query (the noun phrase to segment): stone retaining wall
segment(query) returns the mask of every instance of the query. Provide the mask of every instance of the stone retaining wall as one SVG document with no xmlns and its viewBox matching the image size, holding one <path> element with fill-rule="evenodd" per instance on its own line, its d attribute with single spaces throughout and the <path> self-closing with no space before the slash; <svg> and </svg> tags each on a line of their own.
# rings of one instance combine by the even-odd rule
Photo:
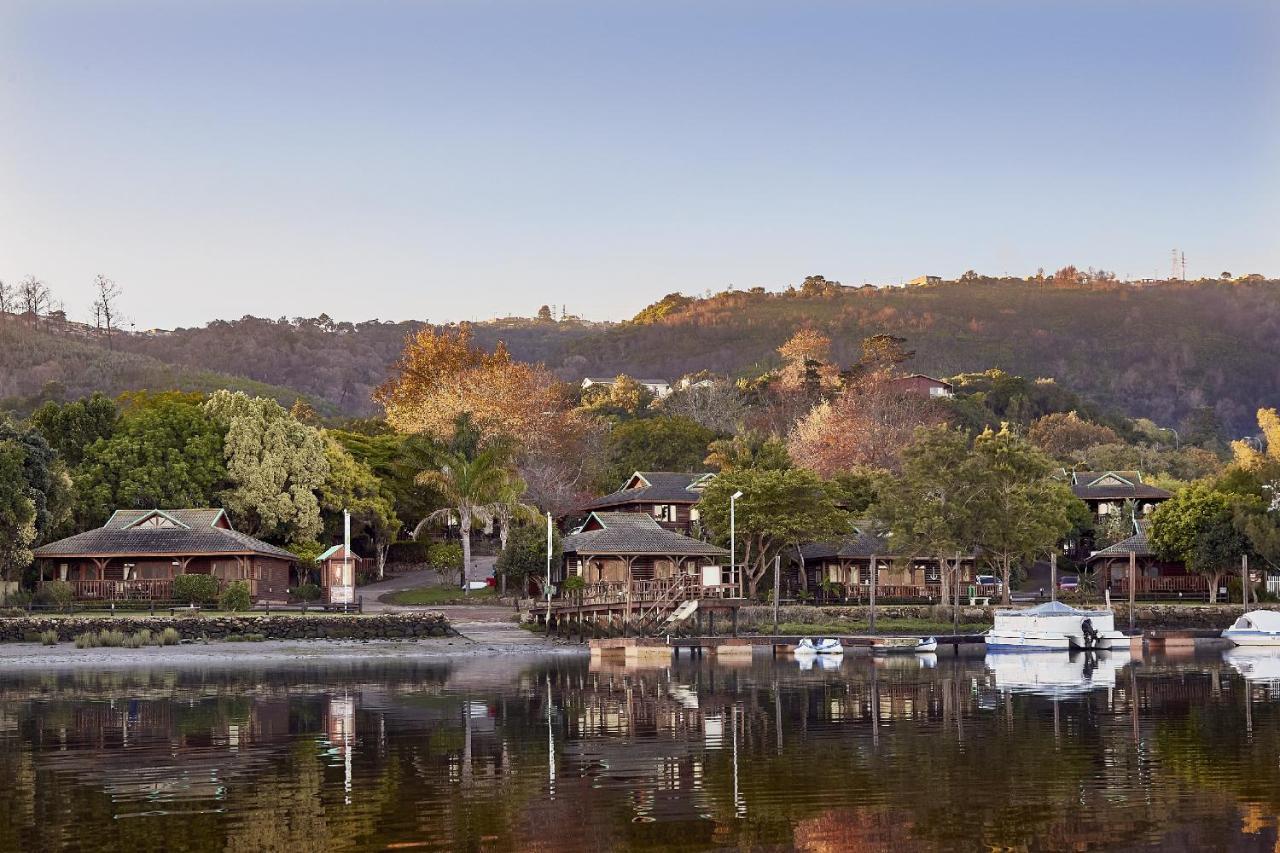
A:
<svg viewBox="0 0 1280 853">
<path fill-rule="evenodd" d="M 1222 629 L 1228 627 L 1245 609 L 1240 605 L 1202 605 L 1139 603 L 1135 607 L 1135 624 L 1141 630 L 1204 629 Z M 830 606 L 795 605 L 779 607 L 779 623 L 837 624 L 848 620 L 851 631 L 865 630 L 869 611 L 867 606 Z M 922 605 L 881 605 L 876 608 L 879 619 L 911 619 L 943 622 L 952 621 L 952 609 L 944 606 Z M 739 630 L 769 631 L 773 623 L 772 606 L 745 606 L 739 612 Z M 992 621 L 995 607 L 962 607 L 960 611 L 960 622 Z M 1117 629 L 1128 629 L 1128 605 L 1113 604 Z"/>
<path fill-rule="evenodd" d="M 84 617 L 30 616 L 0 619 L 0 642 L 24 641 L 49 629 L 57 631 L 60 640 L 69 641 L 79 634 L 91 631 L 114 630 L 130 633 L 146 628 L 154 633 L 172 627 L 185 639 L 222 639 L 230 635 L 259 634 L 269 640 L 318 639 L 404 639 L 451 635 L 456 634 L 443 613 L 425 612 L 359 615 L 334 614 L 280 615 L 231 614 L 158 616 L 154 617 L 102 616 Z"/>
</svg>

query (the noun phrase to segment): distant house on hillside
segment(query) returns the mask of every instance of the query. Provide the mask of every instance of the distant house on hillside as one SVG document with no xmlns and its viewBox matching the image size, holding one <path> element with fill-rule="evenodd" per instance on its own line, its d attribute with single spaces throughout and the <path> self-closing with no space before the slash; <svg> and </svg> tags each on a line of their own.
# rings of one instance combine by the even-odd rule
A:
<svg viewBox="0 0 1280 853">
<path fill-rule="evenodd" d="M 714 475 L 703 473 L 636 471 L 617 491 L 588 502 L 581 510 L 585 513 L 607 510 L 618 512 L 634 512 L 649 515 L 664 528 L 687 534 L 692 532 L 694 522 L 698 521 L 698 512 L 695 506 L 701 497 L 702 491 Z"/>
<path fill-rule="evenodd" d="M 663 399 L 671 394 L 673 389 L 668 381 L 657 379 L 636 379 L 638 383 L 644 387 L 658 399 Z M 581 388 L 585 390 L 594 387 L 610 387 L 616 382 L 616 377 L 587 377 L 582 380 Z"/>
<path fill-rule="evenodd" d="M 942 282 L 941 276 L 933 275 L 922 275 L 908 281 L 906 286 L 919 286 L 939 284 Z"/>
<path fill-rule="evenodd" d="M 918 373 L 892 379 L 889 385 L 900 394 L 919 396 L 929 398 L 945 398 L 954 396 L 954 389 L 951 383 L 922 374 Z"/>
</svg>

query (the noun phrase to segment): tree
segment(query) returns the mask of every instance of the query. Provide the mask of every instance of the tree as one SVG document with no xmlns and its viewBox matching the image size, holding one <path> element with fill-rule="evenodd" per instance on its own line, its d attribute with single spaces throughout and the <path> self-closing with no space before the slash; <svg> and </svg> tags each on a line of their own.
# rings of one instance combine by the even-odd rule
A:
<svg viewBox="0 0 1280 853">
<path fill-rule="evenodd" d="M 96 278 L 94 284 L 96 296 L 93 306 L 95 314 L 105 325 L 109 348 L 113 348 L 113 340 L 112 336 L 115 322 L 117 318 L 117 303 L 122 291 L 115 282 L 100 273 Z"/>
<path fill-rule="evenodd" d="M 1216 451 L 1222 449 L 1223 424 L 1215 409 L 1211 406 L 1200 406 L 1193 409 L 1180 423 L 1178 432 L 1184 445 L 1195 445 Z"/>
<path fill-rule="evenodd" d="M 980 479 L 982 492 L 975 507 L 976 541 L 1002 574 L 1002 603 L 1009 604 L 1013 565 L 1051 548 L 1071 530 L 1073 514 L 1072 505 L 1081 503 L 1062 480 L 1053 477 L 1053 461 L 1009 430 L 1006 424 L 998 433 L 988 429 L 975 439 L 972 459 L 975 477 Z"/>
<path fill-rule="evenodd" d="M 850 532 L 850 518 L 836 505 L 835 490 L 812 472 L 802 469 L 777 470 L 743 469 L 718 476 L 707 485 L 697 506 L 704 529 L 713 532 L 717 541 L 727 546 L 730 536 L 730 497 L 739 490 L 744 495 L 735 502 L 736 544 L 740 555 L 738 561 L 750 596 L 755 596 L 760 582 L 770 569 L 773 559 L 789 547 L 796 547 L 805 542 L 828 539 Z"/>
<path fill-rule="evenodd" d="M 1065 413 L 1052 413 L 1039 418 L 1033 422 L 1027 433 L 1028 440 L 1051 457 L 1069 464 L 1082 460 L 1086 451 L 1093 446 L 1118 442 L 1121 440 L 1114 429 L 1082 419 L 1075 411 Z"/>
<path fill-rule="evenodd" d="M 544 367 L 515 361 L 500 342 L 491 354 L 473 345 L 470 328 L 464 326 L 455 333 L 427 328 L 410 338 L 391 378 L 377 389 L 374 398 L 386 408 L 388 422 L 400 432 L 424 434 L 448 442 L 458 416 L 466 414 L 486 441 L 519 439 L 522 443 L 537 444 L 543 433 L 557 421 L 583 418 L 570 410 L 565 389 Z"/>
<path fill-rule="evenodd" d="M 537 312 L 536 319 L 542 322 L 552 322 L 554 319 L 551 309 L 548 305 L 542 305 Z"/>
<path fill-rule="evenodd" d="M 349 511 L 353 523 L 368 536 L 374 547 L 378 579 L 384 576 L 387 553 L 400 525 L 394 509 L 392 498 L 384 492 L 382 484 L 369 467 L 355 459 L 338 440 L 326 432 L 322 434 L 328 470 L 318 494 L 321 510 L 330 533 L 335 536 L 339 529 L 341 514 L 344 510 Z"/>
<path fill-rule="evenodd" d="M 636 470 L 695 471 L 702 470 L 709 443 L 716 438 L 716 434 L 688 418 L 673 416 L 658 416 L 651 418 L 629 421 L 617 424 L 606 436 L 604 444 L 604 466 L 599 484 L 603 489 L 612 490 Z"/>
<path fill-rule="evenodd" d="M 713 440 L 708 446 L 708 454 L 704 460 L 704 464 L 723 472 L 747 469 L 762 469 L 783 470 L 793 466 L 784 442 L 756 431 L 748 431 L 731 437 Z"/>
<path fill-rule="evenodd" d="M 1222 577 L 1240 564 L 1242 556 L 1250 552 L 1249 538 L 1235 524 L 1235 501 L 1227 494 L 1214 488 L 1211 484 L 1201 482 L 1182 490 L 1156 508 L 1152 515 L 1149 537 L 1152 546 L 1162 559 L 1183 561 L 1189 570 L 1207 576 L 1210 582 L 1209 601 L 1214 603 Z"/>
<path fill-rule="evenodd" d="M 0 315 L 13 312 L 16 306 L 16 301 L 17 297 L 15 288 L 0 279 Z"/>
<path fill-rule="evenodd" d="M 536 508 L 524 502 L 527 489 L 525 482 L 516 475 L 508 473 L 502 485 L 497 488 L 493 501 L 488 508 L 491 517 L 498 528 L 500 550 L 505 551 L 508 545 L 513 526 L 520 522 L 536 521 L 540 516 Z M 506 594 L 506 574 L 501 574 L 501 594 Z"/>
<path fill-rule="evenodd" d="M 215 503 L 217 492 L 227 479 L 223 452 L 223 429 L 204 413 L 200 396 L 170 392 L 161 394 L 139 393 L 125 396 L 123 410 L 110 435 L 98 439 L 84 451 L 82 462 L 74 469 L 76 525 L 83 528 L 99 525 L 117 508 L 165 508 L 205 506 Z"/>
<path fill-rule="evenodd" d="M 1256 414 L 1257 423 L 1263 438 L 1262 447 L 1258 448 L 1248 441 L 1240 440 L 1231 442 L 1231 450 L 1237 465 L 1247 469 L 1257 469 L 1269 462 L 1280 462 L 1280 416 L 1275 408 L 1259 408 Z"/>
<path fill-rule="evenodd" d="M 661 410 L 667 414 L 687 417 L 716 432 L 732 433 L 740 429 L 748 410 L 745 394 L 737 384 L 724 379 L 707 377 L 707 382 L 695 381 L 676 391 L 661 402 Z"/>
<path fill-rule="evenodd" d="M 33 559 L 32 546 L 37 539 L 36 516 L 36 505 L 26 478 L 26 454 L 23 445 L 12 438 L 0 438 L 0 579 L 7 581 L 16 580 Z"/>
<path fill-rule="evenodd" d="M 526 524 L 514 527 L 508 540 L 499 554 L 495 564 L 495 570 L 504 581 L 511 581 L 523 591 L 531 580 L 540 590 L 545 583 L 547 561 L 546 532 L 545 527 L 537 524 Z M 552 565 L 557 564 L 561 557 L 561 538 L 558 531 L 553 528 L 552 551 Z"/>
<path fill-rule="evenodd" d="M 903 453 L 900 473 L 882 477 L 878 490 L 878 500 L 871 512 L 907 553 L 937 557 L 941 566 L 942 601 L 950 601 L 950 583 L 958 578 L 962 555 L 972 553 L 977 542 L 978 512 L 984 484 L 975 473 L 967 438 L 963 431 L 942 426 L 919 428 L 912 443 Z"/>
<path fill-rule="evenodd" d="M 946 412 L 935 400 L 899 393 L 892 384 L 892 377 L 886 370 L 857 377 L 834 401 L 818 403 L 794 428 L 788 438 L 788 451 L 797 465 L 808 468 L 825 477 L 861 466 L 895 471 L 898 466 L 901 454 L 920 427 L 942 423 Z"/>
<path fill-rule="evenodd" d="M 636 380 L 623 374 L 616 377 L 611 384 L 597 390 L 593 388 L 587 390 L 587 398 L 584 402 L 586 409 L 597 414 L 612 414 L 623 417 L 636 417 L 651 406 L 655 399 L 654 393 Z"/>
<path fill-rule="evenodd" d="M 69 467 L 73 468 L 81 464 L 88 448 L 100 439 L 109 438 L 113 433 L 119 414 L 114 402 L 100 393 L 96 393 L 91 397 L 67 403 L 45 402 L 29 418 L 30 425 L 38 431 Z"/>
<path fill-rule="evenodd" d="M 51 293 L 46 284 L 33 276 L 29 276 L 20 282 L 17 293 L 19 306 L 23 311 L 31 316 L 32 321 L 37 323 L 41 314 L 47 313 L 51 304 Z"/>
<path fill-rule="evenodd" d="M 250 534 L 282 542 L 315 538 L 323 528 L 317 494 L 329 473 L 324 443 L 318 431 L 297 421 L 276 401 L 220 389 L 204 405 L 204 412 L 226 430 L 223 447 L 229 485 L 221 494 L 223 505 L 239 528 Z"/>
<path fill-rule="evenodd" d="M 509 485 L 510 450 L 507 445 L 496 443 L 479 446 L 478 435 L 470 434 L 471 427 L 466 417 L 460 417 L 456 423 L 454 440 L 447 445 L 438 445 L 435 451 L 436 468 L 423 470 L 417 476 L 417 483 L 434 489 L 442 497 L 445 507 L 424 517 L 414 531 L 415 538 L 426 524 L 434 520 L 457 516 L 463 551 L 460 585 L 467 589 L 467 572 L 471 564 L 471 538 L 473 523 L 491 518 L 491 508 Z"/>
<path fill-rule="evenodd" d="M 804 328 L 797 331 L 776 350 L 783 360 L 783 366 L 777 371 L 777 385 L 780 391 L 792 393 L 802 392 L 806 395 L 812 397 L 835 388 L 839 382 L 839 370 L 831 361 L 831 338 L 815 329 Z"/>
</svg>

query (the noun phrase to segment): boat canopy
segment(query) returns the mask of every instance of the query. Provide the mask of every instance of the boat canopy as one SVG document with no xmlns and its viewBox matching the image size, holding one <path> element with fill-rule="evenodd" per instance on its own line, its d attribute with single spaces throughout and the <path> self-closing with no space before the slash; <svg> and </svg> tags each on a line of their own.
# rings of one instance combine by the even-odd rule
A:
<svg viewBox="0 0 1280 853">
<path fill-rule="evenodd" d="M 1232 626 L 1232 630 L 1254 630 L 1269 633 L 1280 633 L 1280 612 L 1261 610 L 1246 612 Z"/>
<path fill-rule="evenodd" d="M 1110 611 L 1091 611 L 1078 609 L 1058 601 L 1051 601 L 1030 608 L 1014 610 L 998 610 L 996 615 L 1005 616 L 1036 617 L 1041 616 L 1076 616 L 1091 617 L 1112 615 Z M 1276 614 L 1279 618 L 1280 614 Z"/>
</svg>

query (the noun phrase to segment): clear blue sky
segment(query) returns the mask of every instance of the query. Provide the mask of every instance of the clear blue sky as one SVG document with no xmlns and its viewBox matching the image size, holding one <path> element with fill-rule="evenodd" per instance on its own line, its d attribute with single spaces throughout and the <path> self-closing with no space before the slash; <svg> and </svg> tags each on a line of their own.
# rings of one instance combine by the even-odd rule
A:
<svg viewBox="0 0 1280 853">
<path fill-rule="evenodd" d="M 341 319 L 475 319 L 562 304 L 590 318 L 621 318 L 670 291 L 783 286 L 813 272 L 848 283 L 901 281 L 920 273 L 1025 272 L 1076 262 L 1136 277 L 1166 274 L 1170 248 L 1184 249 L 1190 275 L 1280 271 L 1280 5 L 1271 0 L 825 2 L 728 0 L 531 2 L 140 2 L 9 0 L 0 5 L 0 279 L 42 276 L 74 315 L 85 316 L 95 273 L 110 274 L 125 290 L 124 310 L 140 327 L 198 324 L 215 317 L 330 314 Z"/>
</svg>

